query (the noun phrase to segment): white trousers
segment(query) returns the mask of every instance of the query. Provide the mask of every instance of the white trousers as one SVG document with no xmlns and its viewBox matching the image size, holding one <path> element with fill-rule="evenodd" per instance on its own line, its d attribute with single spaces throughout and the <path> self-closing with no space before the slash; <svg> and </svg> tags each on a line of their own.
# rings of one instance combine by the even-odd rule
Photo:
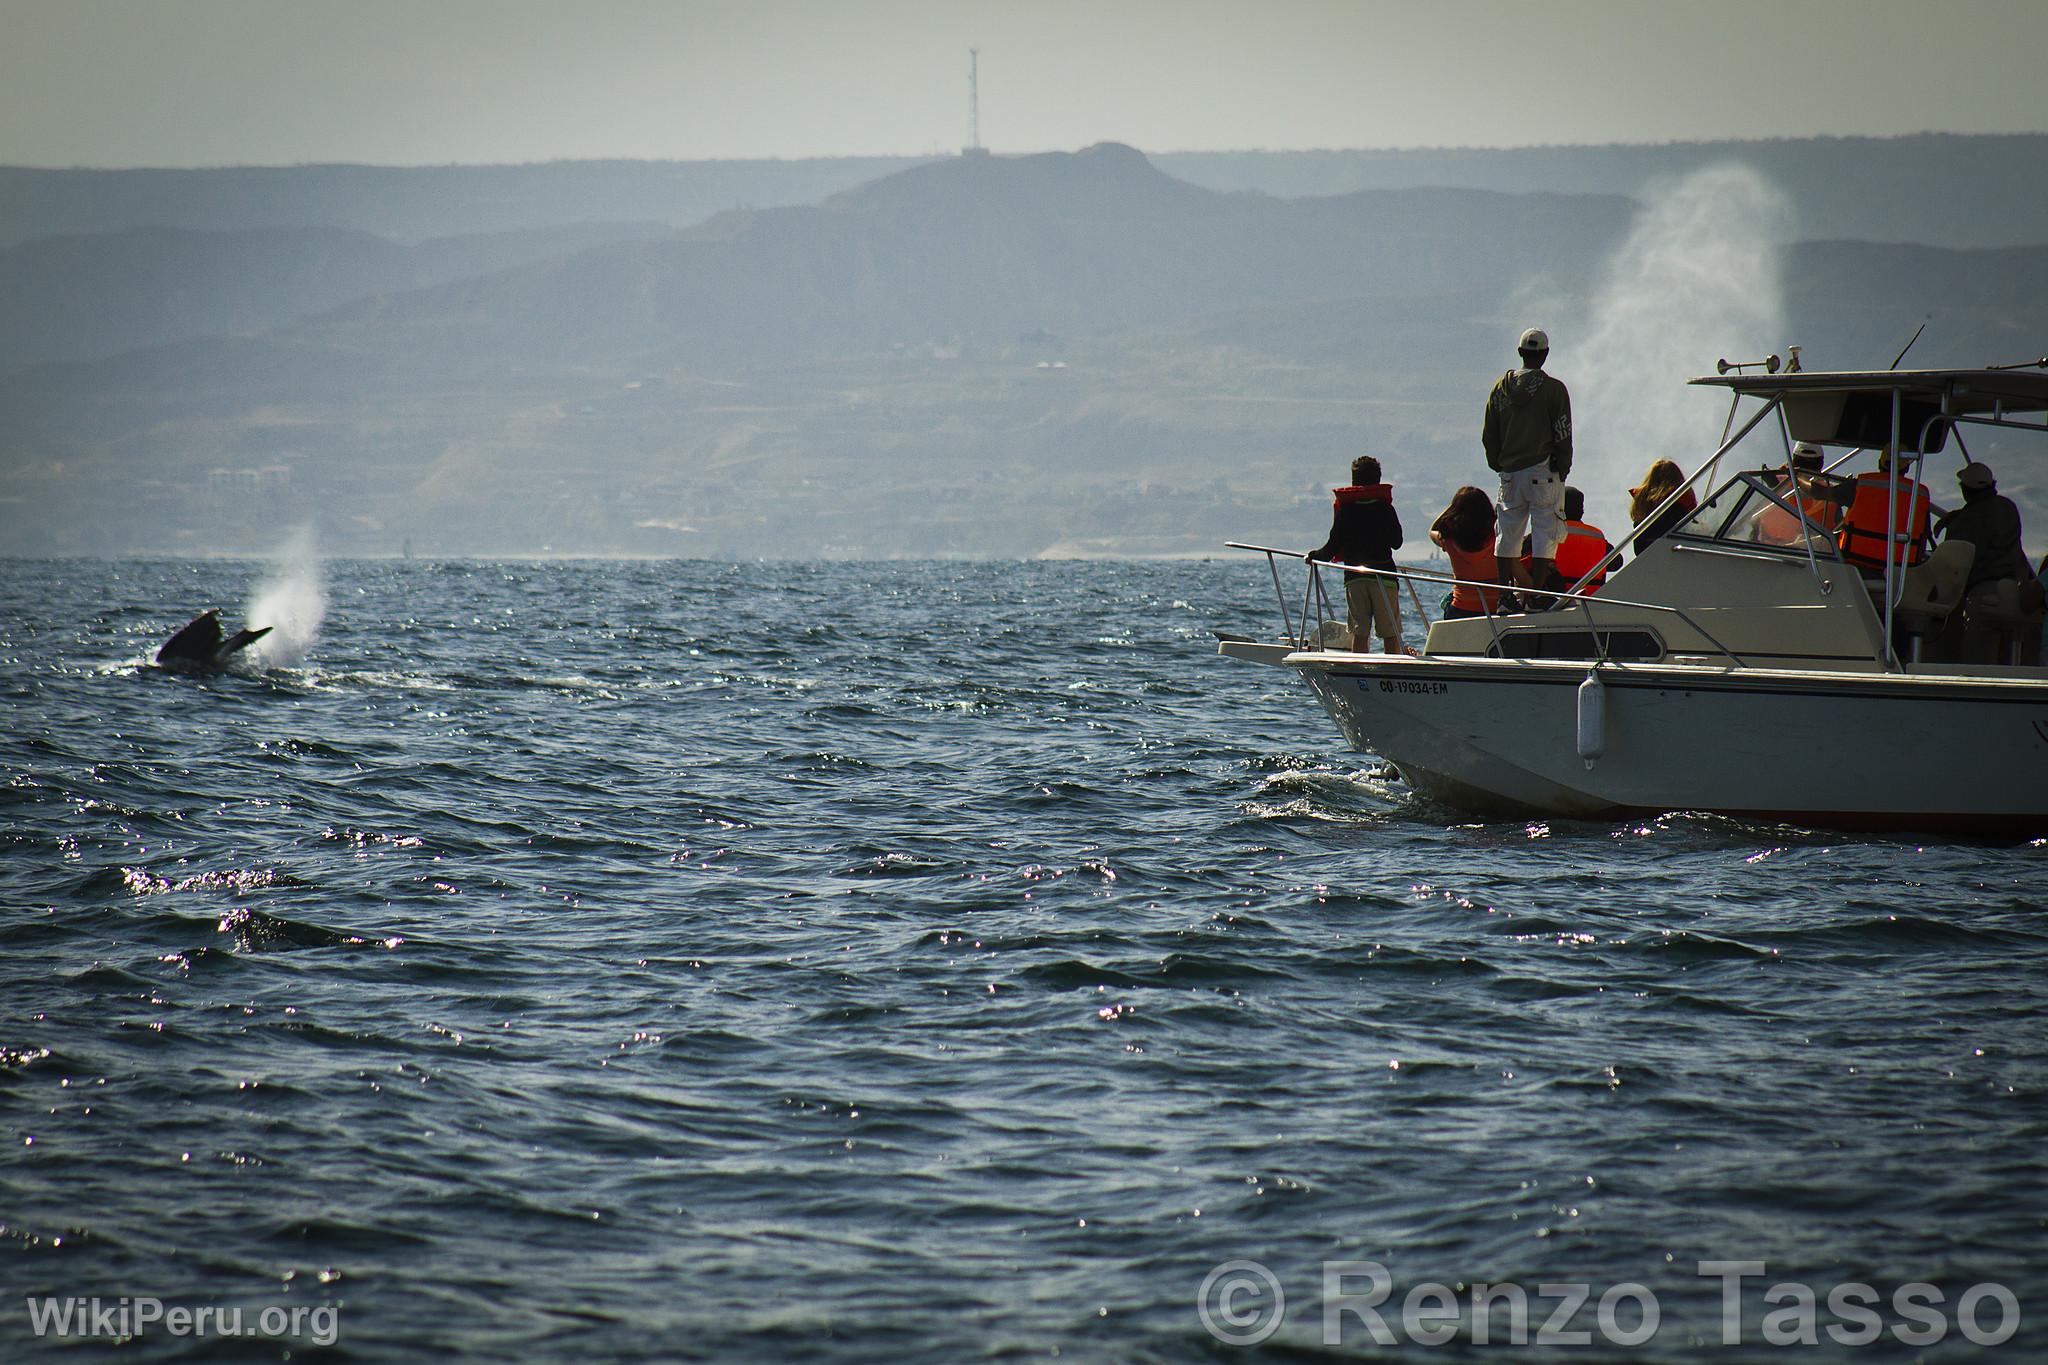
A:
<svg viewBox="0 0 2048 1365">
<path fill-rule="evenodd" d="M 1498 555 L 1507 558 L 1519 558 L 1525 531 L 1532 539 L 1532 558 L 1554 559 L 1564 534 L 1564 524 L 1559 514 L 1565 483 L 1544 462 L 1530 468 L 1501 475 L 1498 508 Z"/>
</svg>

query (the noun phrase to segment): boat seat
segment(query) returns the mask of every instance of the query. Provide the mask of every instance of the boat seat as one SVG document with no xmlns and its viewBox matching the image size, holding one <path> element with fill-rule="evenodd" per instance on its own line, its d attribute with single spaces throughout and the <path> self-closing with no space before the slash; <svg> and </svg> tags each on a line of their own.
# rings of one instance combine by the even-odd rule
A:
<svg viewBox="0 0 2048 1365">
<path fill-rule="evenodd" d="M 2021 598 L 2019 583 L 2012 579 L 2000 579 L 1979 583 L 1967 596 L 1966 619 L 1972 627 L 1995 638 L 1997 662 L 2010 665 L 2016 663 L 2021 642 L 2031 628 L 2039 625 L 2042 619 L 2041 610 L 2028 610 Z"/>
<path fill-rule="evenodd" d="M 1354 636 L 1348 624 L 1338 621 L 1324 621 L 1318 627 L 1312 638 L 1312 647 L 1319 651 L 1347 652 L 1354 650 Z"/>
<path fill-rule="evenodd" d="M 1964 589 L 1977 547 L 1966 541 L 1948 541 L 1937 547 L 1926 560 L 1905 570 L 1900 595 L 1894 609 L 1894 621 L 1908 642 L 1909 662 L 1920 662 L 1927 639 L 1940 635 L 1951 615 L 1964 598 Z"/>
</svg>

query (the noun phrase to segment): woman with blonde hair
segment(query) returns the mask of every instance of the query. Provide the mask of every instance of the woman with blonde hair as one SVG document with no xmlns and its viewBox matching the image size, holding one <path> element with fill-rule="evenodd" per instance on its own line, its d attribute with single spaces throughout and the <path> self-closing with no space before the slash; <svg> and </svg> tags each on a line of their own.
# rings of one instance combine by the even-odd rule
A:
<svg viewBox="0 0 2048 1365">
<path fill-rule="evenodd" d="M 1639 528 L 1633 538 L 1638 556 L 1653 542 L 1688 519 L 1697 509 L 1697 499 L 1689 487 L 1647 525 L 1643 524 L 1687 479 L 1677 462 L 1661 458 L 1651 465 L 1639 485 L 1630 490 L 1630 522 Z"/>
</svg>

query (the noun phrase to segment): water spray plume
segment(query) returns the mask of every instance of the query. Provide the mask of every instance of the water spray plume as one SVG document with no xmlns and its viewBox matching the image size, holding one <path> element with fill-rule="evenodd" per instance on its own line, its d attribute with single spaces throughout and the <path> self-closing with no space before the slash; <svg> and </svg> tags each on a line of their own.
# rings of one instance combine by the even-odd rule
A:
<svg viewBox="0 0 2048 1365">
<path fill-rule="evenodd" d="M 1793 215 L 1788 198 L 1760 174 L 1745 165 L 1721 163 L 1652 190 L 1632 233 L 1611 261 L 1589 310 L 1588 332 L 1584 344 L 1559 353 L 1559 370 L 1572 387 L 1576 463 L 1570 481 L 1585 492 L 1591 518 L 1614 535 L 1628 525 L 1627 493 L 1654 460 L 1671 457 L 1690 474 L 1708 455 L 1728 403 L 1724 392 L 1686 388 L 1684 380 L 1713 370 L 1715 357 L 1763 355 L 1786 340 L 1781 269 L 1783 250 L 1793 234 Z"/>
<path fill-rule="evenodd" d="M 324 578 L 311 526 L 301 526 L 281 545 L 267 574 L 253 592 L 245 616 L 251 628 L 271 627 L 271 633 L 250 650 L 264 668 L 288 668 L 300 666 L 317 637 L 327 608 Z"/>
</svg>

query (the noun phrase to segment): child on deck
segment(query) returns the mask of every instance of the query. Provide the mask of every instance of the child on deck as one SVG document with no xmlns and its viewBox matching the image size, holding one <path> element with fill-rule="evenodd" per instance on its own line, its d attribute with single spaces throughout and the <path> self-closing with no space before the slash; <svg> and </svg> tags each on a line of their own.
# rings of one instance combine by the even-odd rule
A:
<svg viewBox="0 0 2048 1365">
<path fill-rule="evenodd" d="M 1335 489 L 1332 527 L 1324 545 L 1308 555 L 1308 559 L 1387 570 L 1395 569 L 1391 553 L 1402 546 L 1403 532 L 1378 460 L 1363 455 L 1352 462 L 1352 485 Z M 1345 574 L 1347 616 L 1355 650 L 1360 649 L 1376 632 L 1386 653 L 1404 653 L 1397 597 L 1391 580 L 1372 574 Z"/>
</svg>

